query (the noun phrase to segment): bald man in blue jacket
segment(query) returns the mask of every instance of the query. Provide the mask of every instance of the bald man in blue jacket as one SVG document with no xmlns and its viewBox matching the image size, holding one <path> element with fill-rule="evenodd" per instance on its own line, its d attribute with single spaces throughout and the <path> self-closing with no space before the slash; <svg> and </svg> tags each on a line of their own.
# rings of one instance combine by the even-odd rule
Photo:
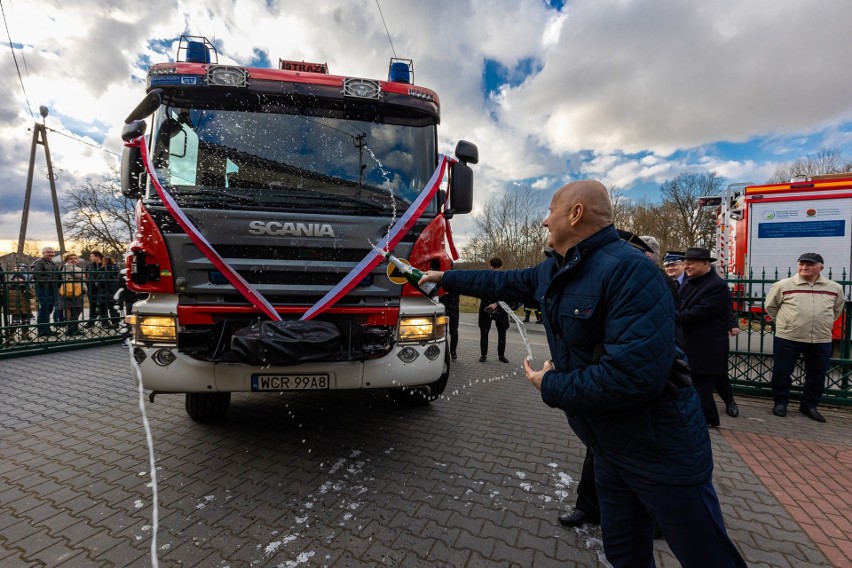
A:
<svg viewBox="0 0 852 568">
<path fill-rule="evenodd" d="M 539 301 L 552 358 L 538 371 L 525 360 L 524 369 L 528 380 L 539 390 L 546 405 L 563 409 L 573 430 L 593 452 L 605 555 L 614 568 L 654 566 L 653 545 L 654 519 L 659 525 L 674 555 L 685 568 L 747 566 L 727 534 L 717 495 L 712 484 L 713 460 L 705 421 L 694 387 L 672 385 L 669 378 L 678 353 L 675 343 L 675 305 L 663 272 L 640 252 L 620 238 L 611 222 L 612 208 L 607 190 L 599 181 L 587 180 L 569 183 L 555 192 L 544 225 L 549 230 L 548 245 L 553 252 L 538 266 L 518 271 L 429 271 L 422 280 L 441 283 L 446 290 L 479 297 L 496 296 L 521 300 L 530 296 Z"/>
</svg>

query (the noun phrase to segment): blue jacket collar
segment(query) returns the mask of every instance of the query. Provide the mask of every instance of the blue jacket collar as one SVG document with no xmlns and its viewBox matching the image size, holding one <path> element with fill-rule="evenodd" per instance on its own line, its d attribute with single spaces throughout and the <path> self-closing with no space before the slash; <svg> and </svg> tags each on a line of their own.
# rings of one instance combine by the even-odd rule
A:
<svg viewBox="0 0 852 568">
<path fill-rule="evenodd" d="M 575 265 L 585 256 L 602 247 L 611 242 L 619 241 L 620 238 L 614 225 L 610 224 L 596 232 L 567 251 L 565 259 L 563 260 L 562 267 Z M 556 259 L 562 260 L 557 254 Z"/>
</svg>

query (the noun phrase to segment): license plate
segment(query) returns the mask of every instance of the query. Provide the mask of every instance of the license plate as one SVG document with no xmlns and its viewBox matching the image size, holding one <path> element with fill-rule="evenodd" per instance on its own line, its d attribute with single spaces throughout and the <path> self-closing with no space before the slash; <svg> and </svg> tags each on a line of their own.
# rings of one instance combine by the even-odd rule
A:
<svg viewBox="0 0 852 568">
<path fill-rule="evenodd" d="M 251 385 L 252 391 L 282 391 L 305 390 L 324 390 L 329 389 L 329 374 L 310 374 L 292 375 L 270 374 L 253 374 L 251 378 Z"/>
</svg>

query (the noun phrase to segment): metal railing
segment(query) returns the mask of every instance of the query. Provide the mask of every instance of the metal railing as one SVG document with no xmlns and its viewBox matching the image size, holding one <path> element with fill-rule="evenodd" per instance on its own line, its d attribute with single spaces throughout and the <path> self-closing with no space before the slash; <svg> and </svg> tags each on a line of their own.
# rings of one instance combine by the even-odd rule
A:
<svg viewBox="0 0 852 568">
<path fill-rule="evenodd" d="M 5 282 L 0 283 L 0 358 L 36 354 L 52 351 L 88 347 L 121 341 L 124 336 L 121 331 L 121 317 L 126 311 L 125 307 L 112 299 L 118 284 L 110 283 L 99 289 L 87 275 L 86 290 L 74 311 L 57 308 L 69 302 L 60 299 L 58 288 L 62 281 L 60 273 L 18 272 L 6 273 Z M 733 308 L 743 331 L 731 340 L 729 375 L 736 392 L 763 397 L 771 397 L 770 383 L 773 364 L 772 347 L 774 335 L 774 324 L 766 319 L 762 306 L 767 293 L 774 282 L 789 275 L 775 271 L 770 275 L 763 273 L 756 277 L 742 279 L 729 276 L 727 280 L 732 290 Z M 852 406 L 850 379 L 852 372 L 852 303 L 850 299 L 852 283 L 844 272 L 842 280 L 836 280 L 844 289 L 846 308 L 835 329 L 832 358 L 823 399 L 826 404 Z M 48 315 L 48 323 L 38 323 L 37 315 L 43 299 L 50 303 L 49 294 L 53 295 L 53 308 Z M 801 394 L 804 376 L 803 368 L 799 365 L 793 375 L 793 398 Z M 43 279 L 38 290 L 36 277 Z M 43 333 L 49 328 L 50 335 Z"/>
<path fill-rule="evenodd" d="M 790 276 L 790 269 L 783 271 L 774 270 L 768 274 L 765 270 L 758 275 L 752 274 L 750 278 L 736 278 L 729 275 L 727 279 L 732 291 L 733 308 L 738 317 L 741 333 L 731 339 L 731 348 L 729 358 L 729 373 L 735 392 L 771 398 L 772 394 L 770 384 L 773 365 L 772 351 L 774 336 L 774 323 L 768 320 L 763 309 L 763 303 L 770 288 L 776 281 Z M 823 275 L 843 286 L 846 303 L 844 312 L 835 325 L 831 362 L 823 397 L 823 404 L 843 406 L 852 406 L 852 390 L 850 386 L 850 374 L 852 370 L 852 325 L 850 294 L 852 290 L 852 281 L 847 280 L 848 276 L 844 270 L 840 279 L 833 278 L 830 272 Z M 793 375 L 792 398 L 801 398 L 804 378 L 804 370 L 801 358 Z"/>
<path fill-rule="evenodd" d="M 4 281 L 0 283 L 0 358 L 38 354 L 46 352 L 81 348 L 121 341 L 124 337 L 121 331 L 124 308 L 112 298 L 119 287 L 118 274 L 114 272 L 85 272 L 70 274 L 56 271 L 42 272 L 18 270 L 4 273 Z"/>
</svg>

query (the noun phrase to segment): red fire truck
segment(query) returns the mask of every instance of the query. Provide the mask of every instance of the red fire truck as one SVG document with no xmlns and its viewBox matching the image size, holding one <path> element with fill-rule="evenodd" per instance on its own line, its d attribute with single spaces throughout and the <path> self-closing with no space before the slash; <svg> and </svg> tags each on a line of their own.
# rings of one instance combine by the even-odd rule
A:
<svg viewBox="0 0 852 568">
<path fill-rule="evenodd" d="M 270 364 L 268 358 L 234 351 L 234 336 L 265 318 L 261 309 L 227 276 L 232 270 L 284 320 L 298 320 L 367 256 L 407 209 L 422 203 L 392 251 L 421 270 L 450 268 L 450 217 L 472 210 L 473 176 L 469 165 L 479 161 L 476 145 L 460 140 L 453 160 L 442 160 L 438 152 L 439 97 L 435 92 L 414 84 L 411 60 L 392 59 L 388 81 L 331 75 L 326 64 L 282 60 L 276 69 L 220 65 L 215 47 L 203 37 L 182 36 L 176 61 L 152 65 L 147 76 L 147 97 L 128 115 L 123 133 L 122 191 L 137 200 L 135 237 L 126 257 L 130 290 L 148 296 L 135 304 L 131 317 L 133 378 L 154 393 L 185 393 L 187 413 L 196 421 L 223 417 L 233 392 L 385 388 L 400 399 L 416 404 L 436 399 L 446 387 L 450 369 L 444 309 L 380 265 L 359 278 L 354 287 L 315 319 L 331 325 L 339 336 L 339 343 L 320 351 L 297 341 L 292 351 L 305 356 L 291 364 Z M 421 197 L 446 163 L 448 179 L 427 201 Z M 187 233 L 188 222 L 215 253 L 210 253 Z M 152 135 L 142 139 L 149 119 Z"/>
<path fill-rule="evenodd" d="M 852 172 L 795 179 L 787 183 L 759 185 L 737 184 L 729 186 L 721 196 L 702 198 L 703 205 L 717 205 L 716 251 L 718 258 L 717 269 L 730 279 L 751 280 L 751 293 L 746 285 L 738 285 L 734 295 L 743 299 L 738 305 L 740 312 L 762 312 L 762 302 L 751 297 L 761 297 L 771 282 L 796 274 L 796 260 L 802 252 L 818 252 L 825 260 L 824 275 L 834 280 L 849 280 L 852 263 L 852 238 L 849 231 L 852 226 Z"/>
</svg>

